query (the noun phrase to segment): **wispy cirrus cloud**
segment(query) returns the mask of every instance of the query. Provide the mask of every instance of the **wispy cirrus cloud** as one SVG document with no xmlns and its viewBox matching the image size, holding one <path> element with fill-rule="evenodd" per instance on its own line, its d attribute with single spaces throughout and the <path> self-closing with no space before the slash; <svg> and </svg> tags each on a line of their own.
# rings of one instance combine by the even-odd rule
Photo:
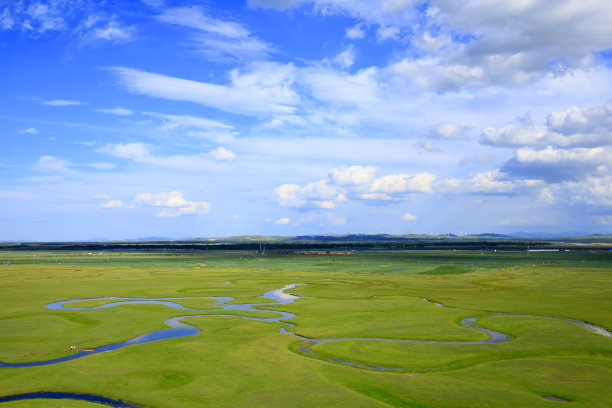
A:
<svg viewBox="0 0 612 408">
<path fill-rule="evenodd" d="M 85 4 L 81 1 L 27 0 L 7 2 L 0 15 L 0 30 L 19 30 L 35 38 L 59 32 L 79 40 L 83 45 L 101 41 L 116 43 L 121 43 L 133 40 L 136 27 L 126 25 L 118 20 L 117 14 L 104 12 L 101 6 L 96 7 L 95 3 Z"/>
<path fill-rule="evenodd" d="M 46 99 L 38 97 L 23 97 L 19 99 L 26 100 L 30 100 L 38 103 L 42 105 L 49 106 L 59 107 L 74 106 L 85 105 L 88 103 L 83 101 L 64 99 Z"/>
<path fill-rule="evenodd" d="M 233 126 L 222 122 L 206 118 L 196 117 L 189 115 L 174 115 L 151 112 L 143 112 L 141 114 L 163 120 L 163 128 L 168 129 L 179 127 L 206 130 L 229 130 L 233 129 Z"/>
<path fill-rule="evenodd" d="M 114 108 L 104 108 L 94 109 L 97 111 L 103 113 L 111 114 L 121 116 L 130 116 L 134 114 L 132 110 L 120 107 L 116 107 Z"/>
<path fill-rule="evenodd" d="M 290 78 L 293 74 L 293 67 L 269 63 L 265 65 L 269 70 L 260 69 L 256 71 L 246 72 L 235 70 L 231 71 L 230 85 L 221 85 L 173 77 L 125 67 L 114 67 L 106 68 L 116 75 L 121 85 L 131 92 L 165 99 L 191 102 L 215 108 L 223 111 L 250 116 L 264 116 L 272 114 L 283 114 L 292 113 L 296 110 L 295 106 L 299 100 L 299 96 L 291 87 Z"/>
<path fill-rule="evenodd" d="M 274 46 L 252 35 L 245 26 L 237 22 L 215 18 L 207 14 L 204 8 L 196 6 L 167 9 L 157 17 L 160 21 L 178 26 L 193 29 L 191 47 L 206 56 L 215 60 L 226 61 L 237 60 L 250 61 L 260 59 L 266 59 L 274 50 Z"/>
<path fill-rule="evenodd" d="M 109 144 L 97 149 L 98 152 L 108 154 L 112 156 L 134 161 L 134 162 L 175 169 L 192 170 L 211 170 L 217 162 L 232 161 L 236 159 L 237 155 L 231 151 L 221 146 L 209 152 L 189 155 L 170 155 L 164 156 L 154 154 L 151 150 L 151 146 L 147 144 L 139 142 L 127 143 Z"/>
<path fill-rule="evenodd" d="M 28 134 L 35 135 L 39 133 L 38 129 L 34 128 L 35 127 L 31 127 L 29 128 L 23 129 L 18 131 L 18 133 L 23 134 Z"/>
</svg>

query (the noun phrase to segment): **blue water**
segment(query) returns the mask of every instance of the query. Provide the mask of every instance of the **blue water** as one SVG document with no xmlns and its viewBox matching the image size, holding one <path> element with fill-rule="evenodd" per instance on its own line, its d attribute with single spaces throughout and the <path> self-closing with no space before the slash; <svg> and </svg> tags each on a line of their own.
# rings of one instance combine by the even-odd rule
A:
<svg viewBox="0 0 612 408">
<path fill-rule="evenodd" d="M 38 392 L 34 393 L 21 394 L 1 397 L 0 398 L 0 402 L 6 402 L 22 400 L 41 399 L 71 399 L 97 403 L 119 408 L 142 408 L 141 405 L 134 404 L 125 402 L 121 400 L 116 400 L 93 394 L 88 394 L 64 392 Z"/>
<path fill-rule="evenodd" d="M 298 297 L 284 293 L 284 290 L 291 289 L 297 285 L 293 284 L 267 292 L 260 297 L 276 301 L 275 303 L 225 304 L 235 299 L 231 297 L 196 297 L 174 298 L 128 298 L 110 297 L 90 299 L 75 299 L 50 303 L 45 308 L 53 310 L 76 310 L 99 309 L 132 304 L 160 304 L 173 309 L 188 311 L 203 311 L 210 312 L 233 311 L 261 311 L 272 313 L 277 316 L 268 318 L 260 318 L 226 314 L 211 314 L 178 316 L 167 319 L 164 323 L 171 327 L 171 328 L 142 335 L 126 341 L 100 346 L 92 349 L 80 350 L 74 354 L 53 359 L 20 363 L 9 363 L 0 361 L 0 367 L 30 367 L 54 364 L 72 360 L 98 353 L 111 351 L 127 346 L 180 337 L 194 336 L 200 333 L 198 328 L 182 322 L 186 318 L 215 316 L 220 317 L 230 317 L 269 322 L 279 322 L 295 318 L 295 314 L 286 312 L 253 308 L 257 306 L 282 305 L 294 302 Z M 215 299 L 211 304 L 219 309 L 193 309 L 171 301 L 185 299 Z M 70 306 L 68 304 L 76 302 L 94 300 L 116 300 L 97 306 L 86 307 Z M 292 334 L 283 327 L 280 332 Z M 286 323 L 287 326 L 295 326 Z"/>
<path fill-rule="evenodd" d="M 283 292 L 297 285 L 288 285 L 283 288 L 267 292 L 260 297 L 275 301 L 272 303 L 226 304 L 235 299 L 231 297 L 197 297 L 175 298 L 125 298 L 111 297 L 91 299 L 75 299 L 50 303 L 45 307 L 52 310 L 75 310 L 98 309 L 134 304 L 159 304 L 176 310 L 216 312 L 209 314 L 176 316 L 168 319 L 164 322 L 171 328 L 142 335 L 126 341 L 100 346 L 92 349 L 80 350 L 73 354 L 55 359 L 22 363 L 12 363 L 0 362 L 0 367 L 32 367 L 60 363 L 98 353 L 111 351 L 128 346 L 180 337 L 194 336 L 200 333 L 199 329 L 181 321 L 188 318 L 214 316 L 229 317 L 268 322 L 280 322 L 285 324 L 279 329 L 281 333 L 289 334 L 305 341 L 299 346 L 300 352 L 322 358 L 310 348 L 316 344 L 337 341 L 389 341 L 400 342 L 474 344 L 497 343 L 508 341 L 512 338 L 503 333 L 475 326 L 478 318 L 466 318 L 461 321 L 462 326 L 485 332 L 491 337 L 487 340 L 467 341 L 448 341 L 372 338 L 345 338 L 309 339 L 287 330 L 296 326 L 286 321 L 296 317 L 294 313 L 256 308 L 264 306 L 289 304 L 300 298 Z M 72 399 L 98 403 L 121 408 L 137 408 L 142 406 L 97 395 L 65 392 L 38 392 L 0 397 L 0 402 L 35 399 Z M 173 301 L 185 299 L 213 299 L 212 305 L 217 309 L 195 309 L 186 307 Z M 328 357 L 327 362 L 339 363 L 364 368 L 383 370 L 405 370 L 400 367 L 388 367 L 369 365 Z M 612 333 L 602 328 L 579 321 L 548 316 L 525 315 L 563 320 L 578 324 L 587 329 L 612 338 Z M 237 314 L 223 314 L 224 311 L 232 312 L 241 311 L 254 311 L 272 313 L 273 317 L 266 318 L 245 316 Z M 84 307 L 70 306 L 71 303 L 92 300 L 113 300 L 100 306 Z M 558 397 L 542 396 L 556 401 Z M 431 302 L 440 307 L 448 307 L 439 303 Z M 508 314 L 496 313 L 496 315 L 512 315 Z"/>
</svg>

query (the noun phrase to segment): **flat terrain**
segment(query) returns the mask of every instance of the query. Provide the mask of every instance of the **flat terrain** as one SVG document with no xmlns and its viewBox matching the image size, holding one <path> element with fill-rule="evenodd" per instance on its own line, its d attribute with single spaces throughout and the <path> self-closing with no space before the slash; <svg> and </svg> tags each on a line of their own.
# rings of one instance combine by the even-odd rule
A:
<svg viewBox="0 0 612 408">
<path fill-rule="evenodd" d="M 612 331 L 612 252 L 600 251 L 545 252 L 415 251 L 362 251 L 353 253 L 261 255 L 238 251 L 165 252 L 45 252 L 15 251 L 0 253 L 0 361 L 11 363 L 47 360 L 72 354 L 70 344 L 85 349 L 128 340 L 139 335 L 168 328 L 163 321 L 174 316 L 203 314 L 196 311 L 180 311 L 156 304 L 133 304 L 99 309 L 49 310 L 44 305 L 61 300 L 111 297 L 147 298 L 233 296 L 232 304 L 272 302 L 258 296 L 289 284 L 303 284 L 287 291 L 303 298 L 289 304 L 264 306 L 258 308 L 296 313 L 291 331 L 310 339 L 349 338 L 312 345 L 310 355 L 301 350 L 307 342 L 279 331 L 285 324 L 241 319 L 235 316 L 270 317 L 270 312 L 221 312 L 229 316 L 188 317 L 182 322 L 199 327 L 201 334 L 130 346 L 61 363 L 35 367 L 0 367 L 0 396 L 43 391 L 63 391 L 95 394 L 148 407 L 549 407 L 612 407 L 612 338 L 589 331 L 576 323 L 550 318 L 554 317 L 586 322 Z M 0 407 L 93 407 L 99 404 L 68 400 L 33 400 L 0 403 Z M 489 339 L 486 333 L 460 325 L 464 318 L 477 318 L 475 325 L 510 335 L 511 341 L 489 344 L 452 343 Z M 214 309 L 210 299 L 174 300 L 189 308 Z M 358 340 L 354 338 L 450 341 L 446 343 Z M 78 307 L 100 306 L 109 300 L 79 301 Z M 393 367 L 392 371 L 361 366 Z"/>
</svg>

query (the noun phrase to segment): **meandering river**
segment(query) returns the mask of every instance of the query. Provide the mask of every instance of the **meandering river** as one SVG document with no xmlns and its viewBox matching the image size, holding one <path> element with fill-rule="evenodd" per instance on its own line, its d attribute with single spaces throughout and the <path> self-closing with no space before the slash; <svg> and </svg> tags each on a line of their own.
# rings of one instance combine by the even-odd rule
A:
<svg viewBox="0 0 612 408">
<path fill-rule="evenodd" d="M 310 348 L 316 344 L 337 341 L 385 341 L 421 343 L 438 343 L 471 344 L 499 343 L 511 340 L 510 335 L 476 326 L 477 318 L 466 318 L 461 321 L 462 326 L 488 333 L 490 339 L 473 341 L 392 339 L 386 338 L 335 338 L 311 339 L 294 333 L 287 329 L 296 326 L 288 321 L 298 316 L 293 313 L 262 308 L 266 306 L 289 304 L 300 298 L 285 292 L 299 284 L 291 284 L 279 289 L 268 291 L 261 297 L 275 302 L 236 304 L 228 304 L 234 297 L 183 297 L 161 298 L 131 298 L 109 297 L 90 299 L 73 299 L 50 303 L 45 308 L 53 310 L 77 310 L 100 309 L 132 304 L 160 304 L 173 309 L 184 311 L 215 312 L 205 314 L 183 315 L 170 318 L 164 321 L 170 328 L 142 335 L 126 341 L 105 345 L 90 349 L 80 350 L 73 354 L 53 359 L 20 363 L 0 362 L 0 367 L 30 367 L 61 363 L 98 353 L 106 352 L 133 345 L 179 337 L 194 336 L 200 333 L 198 328 L 183 322 L 184 319 L 199 317 L 229 317 L 268 322 L 280 322 L 286 325 L 280 328 L 280 332 L 294 336 L 304 341 L 299 347 L 300 352 L 322 358 Z M 118 400 L 112 400 L 101 396 L 85 394 L 46 392 L 0 397 L 0 402 L 38 398 L 70 398 L 102 403 L 116 407 L 136 407 L 139 406 Z M 612 333 L 603 328 L 576 320 L 546 316 L 501 313 L 491 312 L 497 315 L 530 316 L 557 319 L 577 324 L 588 330 L 612 338 Z M 176 302 L 184 299 L 211 299 L 215 309 L 196 309 L 186 307 Z M 355 362 L 331 358 L 326 358 L 328 362 L 345 364 L 358 367 L 381 370 L 402 370 L 402 367 L 386 367 L 360 364 Z M 69 306 L 76 302 L 97 300 L 110 301 L 101 305 L 87 307 Z M 273 316 L 265 318 L 245 316 L 238 313 L 247 311 L 271 313 Z M 441 307 L 448 307 L 439 303 L 424 299 Z M 222 312 L 233 312 L 228 314 Z"/>
</svg>

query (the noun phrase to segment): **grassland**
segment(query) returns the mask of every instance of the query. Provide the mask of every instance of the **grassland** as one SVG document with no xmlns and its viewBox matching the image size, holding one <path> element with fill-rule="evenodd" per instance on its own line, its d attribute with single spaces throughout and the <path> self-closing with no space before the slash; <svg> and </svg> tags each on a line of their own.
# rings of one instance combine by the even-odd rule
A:
<svg viewBox="0 0 612 408">
<path fill-rule="evenodd" d="M 65 391 L 96 394 L 153 407 L 548 407 L 563 405 L 590 407 L 612 406 L 612 339 L 589 331 L 573 323 L 535 316 L 553 316 L 584 321 L 612 330 L 612 253 L 603 251 L 546 252 L 414 251 L 366 251 L 347 254 L 269 255 L 258 260 L 245 251 L 165 252 L 12 252 L 9 266 L 7 252 L 0 252 L 0 361 L 13 362 L 39 361 L 67 355 L 72 343 L 83 349 L 123 341 L 141 334 L 167 328 L 162 322 L 171 316 L 202 313 L 178 312 L 160 305 L 128 305 L 104 309 L 57 311 L 45 309 L 47 303 L 61 300 L 106 297 L 170 297 L 233 296 L 233 303 L 264 302 L 259 295 L 292 283 L 304 283 L 291 291 L 305 298 L 291 304 L 265 307 L 295 313 L 293 332 L 312 338 L 362 337 L 425 340 L 484 340 L 488 335 L 458 324 L 464 317 L 479 317 L 478 325 L 511 335 L 512 341 L 494 344 L 413 343 L 369 341 L 340 341 L 313 345 L 320 358 L 299 353 L 300 339 L 278 332 L 282 324 L 223 317 L 195 317 L 184 320 L 202 330 L 198 336 L 147 343 L 48 366 L 0 369 L 0 396 L 38 391 Z M 3 402 L 0 407 L 92 407 L 97 405 L 76 400 Z M 329 357 L 363 364 L 400 367 L 398 371 L 369 370 L 326 361 Z M 208 299 L 186 299 L 179 302 L 187 307 L 212 308 Z M 571 402 L 550 401 L 542 395 L 560 397 Z M 80 306 L 98 306 L 102 301 L 83 301 Z M 265 316 L 264 311 L 249 315 Z"/>
</svg>

